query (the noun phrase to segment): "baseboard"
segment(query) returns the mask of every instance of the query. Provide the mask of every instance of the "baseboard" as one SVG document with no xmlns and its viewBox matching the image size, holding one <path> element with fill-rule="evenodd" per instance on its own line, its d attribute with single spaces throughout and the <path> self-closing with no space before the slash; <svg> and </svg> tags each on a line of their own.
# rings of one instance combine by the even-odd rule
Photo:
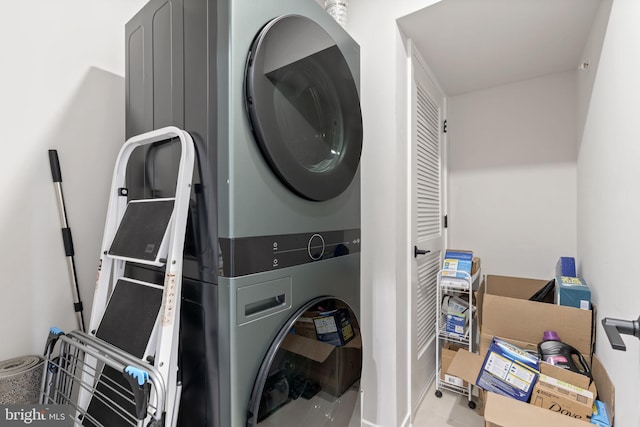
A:
<svg viewBox="0 0 640 427">
<path fill-rule="evenodd" d="M 410 427 L 411 425 L 411 420 L 410 413 L 408 413 L 405 417 L 402 423 L 397 427 Z M 377 424 L 370 422 L 366 420 L 362 420 L 362 424 L 361 422 L 362 427 L 382 427 Z"/>
<path fill-rule="evenodd" d="M 410 413 L 407 413 L 404 420 L 401 425 L 401 427 L 410 427 L 411 425 L 411 418 Z"/>
</svg>

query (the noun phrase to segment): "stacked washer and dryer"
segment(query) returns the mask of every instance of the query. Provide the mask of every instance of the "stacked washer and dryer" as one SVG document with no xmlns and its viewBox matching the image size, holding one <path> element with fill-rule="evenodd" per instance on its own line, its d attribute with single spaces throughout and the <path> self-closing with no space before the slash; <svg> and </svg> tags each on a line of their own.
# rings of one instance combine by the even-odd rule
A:
<svg viewBox="0 0 640 427">
<path fill-rule="evenodd" d="M 198 152 L 185 249 L 179 360 L 182 389 L 178 425 L 189 426 L 347 425 L 350 420 L 360 424 L 358 382 L 345 392 L 330 396 L 299 374 L 295 380 L 282 373 L 301 365 L 282 346 L 299 318 L 309 311 L 347 307 L 355 332 L 360 311 L 360 182 L 359 163 L 362 145 L 362 123 L 359 99 L 359 45 L 313 0 L 152 0 L 126 25 L 126 137 L 169 125 L 180 127 L 192 134 Z M 179 154 L 171 144 L 159 144 L 133 155 L 127 177 L 130 197 L 168 197 L 175 190 L 170 182 Z M 150 267 L 129 266 L 131 276 L 162 281 L 162 277 Z M 352 367 L 353 359 L 338 357 L 332 361 L 335 376 Z M 296 380 L 317 390 L 305 395 Z M 361 368 L 361 347 L 358 351 L 357 374 Z"/>
</svg>

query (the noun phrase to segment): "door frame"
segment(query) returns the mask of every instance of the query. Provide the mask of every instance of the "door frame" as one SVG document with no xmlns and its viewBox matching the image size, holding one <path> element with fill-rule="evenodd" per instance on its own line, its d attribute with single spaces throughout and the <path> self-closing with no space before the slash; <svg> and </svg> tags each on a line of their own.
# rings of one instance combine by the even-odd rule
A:
<svg viewBox="0 0 640 427">
<path fill-rule="evenodd" d="M 411 39 L 406 39 L 406 78 L 405 83 L 406 103 L 405 107 L 406 145 L 403 159 L 406 173 L 401 179 L 404 184 L 403 193 L 404 203 L 399 204 L 403 207 L 403 211 L 399 215 L 399 220 L 407 222 L 400 228 L 405 230 L 404 246 L 405 260 L 404 264 L 407 302 L 407 307 L 412 307 L 413 266 L 414 260 L 413 247 L 414 241 L 412 225 L 412 197 L 411 192 L 413 188 L 412 177 L 412 113 L 412 93 L 415 82 L 414 67 L 420 67 L 435 87 L 443 96 L 443 103 L 442 110 L 445 121 L 448 116 L 448 97 L 431 69 L 423 58 Z M 407 393 L 409 397 L 407 404 L 410 418 L 413 424 L 417 410 L 424 400 L 426 392 L 435 379 L 435 375 L 430 379 L 423 395 L 418 398 L 414 404 L 411 376 L 413 371 L 412 338 L 412 311 L 407 309 L 405 323 L 408 331 L 407 342 Z M 449 148 L 449 132 L 442 132 L 442 155 L 441 190 L 443 217 L 448 215 L 449 202 L 448 198 L 449 188 L 448 170 Z M 448 243 L 448 229 L 443 223 L 443 251 Z"/>
</svg>

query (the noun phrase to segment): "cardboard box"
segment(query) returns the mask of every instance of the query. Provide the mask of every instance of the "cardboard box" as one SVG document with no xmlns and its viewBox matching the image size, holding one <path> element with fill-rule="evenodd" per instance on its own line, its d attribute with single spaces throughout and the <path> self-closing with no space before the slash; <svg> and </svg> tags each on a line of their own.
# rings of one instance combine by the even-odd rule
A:
<svg viewBox="0 0 640 427">
<path fill-rule="evenodd" d="M 484 361 L 476 380 L 476 384 L 485 391 L 490 391 L 522 401 L 528 402 L 539 374 L 538 372 L 540 363 L 538 358 L 501 339 L 494 337 L 485 357 Z"/>
<path fill-rule="evenodd" d="M 465 381 L 458 377 L 448 374 L 447 371 L 458 350 L 462 349 L 466 349 L 467 347 L 461 345 L 457 345 L 452 343 L 444 343 L 441 349 L 441 364 L 440 379 L 445 383 L 460 387 L 467 387 L 469 383 Z"/>
<path fill-rule="evenodd" d="M 476 274 L 480 268 L 481 262 L 480 258 L 478 257 L 473 257 L 472 261 L 472 265 L 471 274 L 472 276 Z"/>
<path fill-rule="evenodd" d="M 476 295 L 480 328 L 480 355 L 475 355 L 463 350 L 456 353 L 447 373 L 472 382 L 476 380 L 488 348 L 494 336 L 501 337 L 523 349 L 537 350 L 537 343 L 541 341 L 545 330 L 555 330 L 563 341 L 578 349 L 591 364 L 592 375 L 597 388 L 599 399 L 607 404 L 611 421 L 615 419 L 615 389 L 606 371 L 597 357 L 591 357 L 595 339 L 595 306 L 591 311 L 543 303 L 528 301 L 530 297 L 546 284 L 548 280 L 541 280 L 502 276 L 488 275 Z M 537 427 L 544 425 L 563 427 L 584 425 L 584 421 L 577 420 L 503 396 L 488 392 L 483 392 L 480 399 L 479 412 L 484 414 L 487 426 L 520 427 Z M 552 376 L 563 380 L 562 373 L 578 375 L 549 365 L 543 369 L 552 368 L 556 370 Z M 456 362 L 460 358 L 464 360 Z"/>
<path fill-rule="evenodd" d="M 564 415 L 504 396 L 490 392 L 486 392 L 483 397 L 485 401 L 483 414 L 486 427 L 538 427 L 543 426 L 566 427 L 586 427 L 585 421 L 577 419 Z M 475 381 L 483 365 L 483 357 L 460 349 L 456 354 L 448 369 L 447 373 L 471 382 Z M 614 418 L 615 389 L 607 373 L 598 358 L 594 356 L 592 368 L 593 377 L 598 388 L 598 394 L 607 405 L 612 421 Z M 541 370 L 560 375 L 563 370 L 548 364 L 541 364 Z M 565 372 L 565 374 L 580 375 L 571 372 Z"/>
<path fill-rule="evenodd" d="M 317 339 L 316 329 L 313 320 L 313 318 L 309 317 L 300 317 L 294 324 L 292 332 L 298 335 L 313 339 Z"/>
<path fill-rule="evenodd" d="M 353 339 L 348 343 L 339 347 L 317 340 L 293 334 L 288 334 L 283 341 L 281 348 L 298 356 L 291 359 L 295 364 L 305 369 L 304 375 L 310 380 L 319 384 L 322 390 L 334 396 L 339 397 L 360 378 L 362 365 L 362 344 L 360 335 L 356 330 Z"/>
<path fill-rule="evenodd" d="M 589 310 L 591 307 L 591 292 L 584 279 L 577 277 L 556 276 L 555 299 L 555 304 Z"/>
<path fill-rule="evenodd" d="M 594 393 L 590 391 L 567 382 L 540 373 L 540 376 L 533 389 L 531 404 L 564 415 L 577 419 L 588 421 L 592 415 L 593 409 Z"/>
<path fill-rule="evenodd" d="M 483 294 L 477 299 L 482 301 L 480 332 L 480 353 L 484 356 L 494 336 L 500 337 L 525 350 L 537 351 L 537 343 L 542 342 L 544 331 L 555 330 L 562 341 L 572 346 L 582 353 L 589 363 L 595 340 L 595 310 L 585 310 L 531 301 L 527 299 L 546 284 L 546 280 L 529 279 L 501 276 L 487 275 Z"/>
</svg>

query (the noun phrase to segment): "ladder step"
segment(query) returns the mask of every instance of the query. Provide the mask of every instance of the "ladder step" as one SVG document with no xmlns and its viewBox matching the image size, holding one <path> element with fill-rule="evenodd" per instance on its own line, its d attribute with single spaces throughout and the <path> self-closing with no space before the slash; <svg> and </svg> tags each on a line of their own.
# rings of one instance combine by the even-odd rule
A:
<svg viewBox="0 0 640 427">
<path fill-rule="evenodd" d="M 125 278 L 120 278 L 117 282 L 95 336 L 139 358 L 143 357 L 159 312 L 162 300 L 162 286 L 132 280 Z"/>
<path fill-rule="evenodd" d="M 144 264 L 159 265 L 166 263 L 167 240 L 167 232 L 174 209 L 175 200 L 171 198 L 163 199 L 149 199 L 133 200 L 128 203 L 124 214 L 121 220 L 108 253 L 111 257 Z"/>
</svg>

